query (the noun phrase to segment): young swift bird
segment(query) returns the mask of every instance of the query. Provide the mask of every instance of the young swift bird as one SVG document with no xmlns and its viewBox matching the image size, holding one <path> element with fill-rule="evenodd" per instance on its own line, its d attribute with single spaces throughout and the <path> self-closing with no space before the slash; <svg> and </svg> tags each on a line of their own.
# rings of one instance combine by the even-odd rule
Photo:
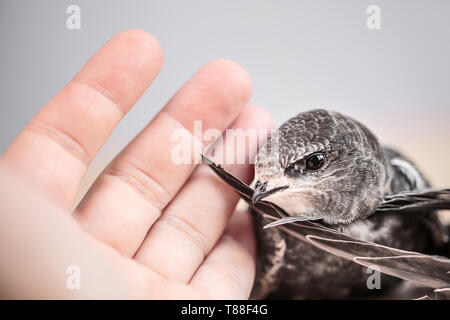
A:
<svg viewBox="0 0 450 320">
<path fill-rule="evenodd" d="M 388 246 L 397 264 L 386 273 L 405 279 L 409 277 L 400 261 L 407 253 L 392 248 L 435 254 L 447 245 L 449 236 L 432 209 L 449 207 L 449 201 L 440 202 L 435 193 L 422 195 L 396 196 L 389 200 L 389 196 L 408 191 L 416 192 L 429 188 L 429 184 L 415 166 L 398 152 L 380 146 L 375 136 L 361 123 L 338 113 L 325 110 L 314 110 L 299 114 L 282 125 L 261 147 L 255 161 L 255 186 L 254 191 L 217 167 L 212 169 L 240 193 L 243 198 L 262 213 L 255 215 L 258 245 L 257 272 L 252 298 L 342 298 L 354 296 L 366 296 L 371 293 L 367 287 L 367 268 L 368 262 L 357 264 L 354 254 L 361 251 L 369 257 L 376 257 L 383 250 L 372 243 Z M 439 261 L 439 280 L 429 285 L 434 288 L 447 285 L 450 281 L 446 274 L 447 262 Z M 398 283 L 397 279 L 383 274 L 381 285 L 384 292 Z M 298 224 L 304 226 L 293 233 L 286 229 L 287 223 L 302 221 Z M 266 213 L 275 211 L 285 217 L 274 222 Z M 406 211 L 413 209 L 414 214 L 398 213 L 412 202 Z M 315 238 L 307 235 L 318 231 L 320 235 Z M 342 233 L 351 237 L 341 238 Z M 339 233 L 325 231 L 332 229 Z M 359 244 L 357 248 L 350 247 Z"/>
</svg>

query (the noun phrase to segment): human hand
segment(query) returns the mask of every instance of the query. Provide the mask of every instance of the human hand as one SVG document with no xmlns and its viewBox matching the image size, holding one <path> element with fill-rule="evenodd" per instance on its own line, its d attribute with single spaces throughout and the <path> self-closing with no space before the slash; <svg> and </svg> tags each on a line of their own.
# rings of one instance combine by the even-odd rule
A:
<svg viewBox="0 0 450 320">
<path fill-rule="evenodd" d="M 238 196 L 205 167 L 193 164 L 177 165 L 171 161 L 171 132 L 184 128 L 193 133 L 194 120 L 202 121 L 203 130 L 210 128 L 272 128 L 272 119 L 262 109 L 246 105 L 251 93 L 251 83 L 247 74 L 240 66 L 225 60 L 213 61 L 201 68 L 172 98 L 147 126 L 103 171 L 74 212 L 70 214 L 79 185 L 88 165 L 118 122 L 141 96 L 159 71 L 162 64 L 162 51 L 157 41 L 145 32 L 133 30 L 120 33 L 105 44 L 70 82 L 37 114 L 0 158 L 0 191 L 2 195 L 0 210 L 0 294 L 7 298 L 150 298 L 162 299 L 223 298 L 245 299 L 249 296 L 254 276 L 254 240 L 251 219 L 245 211 L 233 214 Z M 66 268 L 71 265 L 80 266 L 81 286 L 80 290 L 68 290 Z M 248 183 L 252 177 L 251 165 L 225 165 L 226 169 Z"/>
</svg>

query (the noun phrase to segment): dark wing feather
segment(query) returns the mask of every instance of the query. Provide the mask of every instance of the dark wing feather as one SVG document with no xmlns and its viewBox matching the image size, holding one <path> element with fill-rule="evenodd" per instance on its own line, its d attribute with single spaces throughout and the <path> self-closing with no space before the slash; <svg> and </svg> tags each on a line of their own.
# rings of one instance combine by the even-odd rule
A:
<svg viewBox="0 0 450 320">
<path fill-rule="evenodd" d="M 447 288 L 437 289 L 433 291 L 434 292 L 430 295 L 427 295 L 417 299 L 415 300 L 450 300 L 450 287 Z"/>
<path fill-rule="evenodd" d="M 407 214 L 422 213 L 426 211 L 430 212 L 435 210 L 450 209 L 450 189 L 429 189 L 425 190 L 418 190 L 403 192 L 396 194 L 386 196 L 380 206 L 375 211 L 375 213 L 392 213 Z M 439 251 L 446 251 L 450 252 L 449 233 L 439 220 L 436 215 L 427 215 L 423 222 L 428 229 L 432 239 L 434 247 Z"/>
<path fill-rule="evenodd" d="M 442 257 L 425 255 L 415 252 L 410 252 L 379 245 L 374 243 L 362 241 L 341 241 L 313 236 L 307 236 L 307 239 L 315 246 L 343 258 L 350 260 L 367 267 L 373 266 L 378 267 L 380 272 L 428 287 L 435 288 L 440 288 L 450 286 L 450 259 Z"/>
<path fill-rule="evenodd" d="M 256 204 L 252 204 L 252 197 L 254 190 L 246 184 L 226 171 L 219 165 L 215 164 L 212 160 L 208 158 L 204 155 L 201 156 L 203 160 L 221 179 L 235 190 L 239 194 L 242 199 L 251 205 L 254 209 L 260 213 L 272 216 L 276 218 L 287 216 L 285 211 L 274 204 L 266 201 L 261 201 Z"/>
<path fill-rule="evenodd" d="M 310 221 L 303 221 L 277 226 L 292 236 L 333 254 L 364 266 L 377 266 L 381 272 L 403 279 L 411 281 L 432 288 L 441 288 L 450 286 L 450 260 L 446 258 L 426 255 L 415 252 L 405 251 L 360 240 Z M 274 221 L 287 215 L 285 211 L 272 203 L 264 201 L 259 202 L 255 205 L 251 201 L 253 189 L 227 172 L 220 166 L 215 164 L 203 155 L 203 159 L 218 176 L 229 185 L 256 211 L 267 219 Z M 405 212 L 414 207 L 414 200 L 418 200 L 422 207 L 435 201 L 438 196 L 450 194 L 449 189 L 443 190 L 430 190 L 422 192 L 411 192 L 387 197 L 381 208 L 388 212 L 387 208 L 392 209 L 397 207 L 398 212 Z M 448 292 L 439 293 L 440 298 Z"/>
<path fill-rule="evenodd" d="M 392 213 L 400 213 L 417 212 L 425 210 L 431 210 L 450 209 L 450 189 L 446 189 L 436 190 L 430 189 L 428 190 L 404 192 L 386 196 L 381 205 L 377 208 L 375 212 Z"/>
<path fill-rule="evenodd" d="M 433 288 L 441 288 L 446 286 L 450 286 L 450 259 L 422 254 L 416 252 L 406 251 L 361 240 L 352 237 L 336 231 L 311 222 L 299 222 L 280 226 L 278 227 L 295 238 L 309 243 L 320 249 L 324 250 L 335 255 L 367 267 L 372 266 L 378 267 L 379 271 L 401 279 L 411 281 L 421 285 Z"/>
</svg>

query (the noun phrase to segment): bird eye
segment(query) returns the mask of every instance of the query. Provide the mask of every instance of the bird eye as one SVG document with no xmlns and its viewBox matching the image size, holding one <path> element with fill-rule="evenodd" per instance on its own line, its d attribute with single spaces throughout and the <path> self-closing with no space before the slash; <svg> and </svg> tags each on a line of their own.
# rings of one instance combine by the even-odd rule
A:
<svg viewBox="0 0 450 320">
<path fill-rule="evenodd" d="M 324 154 L 322 153 L 316 153 L 306 158 L 306 169 L 312 171 L 320 169 L 325 164 L 326 158 Z"/>
</svg>

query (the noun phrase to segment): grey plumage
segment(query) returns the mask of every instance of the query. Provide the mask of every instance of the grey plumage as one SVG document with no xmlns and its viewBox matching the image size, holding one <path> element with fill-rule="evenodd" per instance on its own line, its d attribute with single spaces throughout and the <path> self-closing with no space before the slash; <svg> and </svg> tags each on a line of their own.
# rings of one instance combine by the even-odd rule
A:
<svg viewBox="0 0 450 320">
<path fill-rule="evenodd" d="M 255 179 L 268 183 L 268 190 L 274 187 L 276 182 L 284 178 L 282 183 L 293 184 L 297 183 L 303 190 L 294 196 L 297 206 L 301 195 L 303 201 L 310 204 L 310 210 L 314 210 L 317 203 L 321 205 L 317 214 L 322 215 L 325 223 L 347 223 L 371 213 L 380 203 L 385 195 L 391 192 L 390 182 L 392 175 L 392 168 L 388 163 L 386 156 L 374 135 L 359 122 L 334 112 L 323 110 L 314 110 L 300 114 L 283 124 L 278 130 L 261 148 L 256 158 L 255 165 Z M 286 169 L 300 162 L 308 156 L 317 152 L 323 152 L 328 160 L 324 167 L 312 172 L 301 171 L 298 177 L 287 178 Z M 298 214 L 306 215 L 305 207 Z M 284 203 L 280 207 L 284 208 Z"/>
<path fill-rule="evenodd" d="M 301 208 L 302 212 L 290 212 L 294 215 L 305 215 L 304 210 L 312 211 L 333 228 L 357 238 L 393 247 L 416 251 L 423 251 L 429 241 L 428 231 L 420 216 L 382 215 L 371 215 L 382 202 L 386 195 L 414 189 L 417 185 L 428 187 L 427 182 L 409 161 L 394 151 L 382 148 L 375 137 L 365 126 L 350 118 L 337 113 L 324 110 L 314 110 L 297 115 L 281 126 L 276 134 L 265 143 L 256 157 L 255 174 L 258 180 L 276 181 L 280 175 L 286 175 L 286 169 L 313 153 L 320 152 L 326 154 L 327 164 L 323 168 L 309 173 L 303 170 L 299 176 L 290 179 L 289 184 L 297 184 L 306 189 L 293 195 L 293 201 L 303 201 L 309 203 L 311 207 Z M 295 240 L 278 229 L 260 230 L 268 222 L 258 216 L 256 220 L 259 249 L 259 262 L 254 293 L 254 297 L 265 297 L 270 294 L 283 297 L 322 298 L 342 298 L 350 295 L 355 291 L 367 291 L 366 285 L 367 271 L 355 264 L 317 249 L 308 244 Z M 283 199 L 277 202 L 274 198 L 275 203 L 284 209 Z M 392 279 L 383 281 L 391 285 Z M 415 174 L 408 174 L 411 167 Z M 394 166 L 393 163 L 408 164 Z M 433 213 L 423 213 L 429 216 Z M 275 143 L 270 139 L 277 139 Z"/>
<path fill-rule="evenodd" d="M 292 233 L 293 228 L 287 225 L 274 228 L 262 229 L 274 219 L 264 214 L 275 211 L 279 214 L 299 217 L 306 220 L 318 220 L 323 226 L 363 241 L 346 240 L 350 244 L 357 244 L 371 254 L 372 242 L 395 248 L 434 254 L 448 243 L 447 235 L 432 209 L 439 205 L 446 208 L 450 203 L 425 195 L 408 197 L 419 201 L 422 196 L 422 208 L 416 207 L 416 214 L 400 214 L 394 210 L 400 206 L 408 206 L 407 196 L 391 196 L 406 191 L 416 191 L 429 188 L 428 182 L 411 162 L 393 150 L 381 147 L 376 138 L 365 126 L 350 118 L 337 113 L 324 110 L 314 110 L 300 114 L 286 122 L 261 148 L 256 158 L 255 169 L 256 189 L 253 195 L 253 207 L 264 213 L 255 215 L 258 244 L 257 276 L 252 296 L 256 298 L 272 297 L 281 298 L 342 298 L 353 296 L 367 295 L 369 291 L 366 286 L 367 272 L 361 265 L 368 265 L 363 256 L 359 264 L 349 260 L 348 245 L 341 255 L 344 240 L 339 239 L 339 247 L 330 238 L 336 231 L 328 231 L 309 222 L 298 222 L 311 228 Z M 218 173 L 248 201 L 250 191 L 228 176 Z M 382 280 L 384 291 L 396 285 L 396 279 L 384 275 Z M 306 235 L 315 228 L 321 231 L 313 238 Z M 405 279 L 401 272 L 387 273 Z M 306 163 L 312 158 L 312 171 Z M 435 206 L 430 205 L 432 199 Z"/>
</svg>

